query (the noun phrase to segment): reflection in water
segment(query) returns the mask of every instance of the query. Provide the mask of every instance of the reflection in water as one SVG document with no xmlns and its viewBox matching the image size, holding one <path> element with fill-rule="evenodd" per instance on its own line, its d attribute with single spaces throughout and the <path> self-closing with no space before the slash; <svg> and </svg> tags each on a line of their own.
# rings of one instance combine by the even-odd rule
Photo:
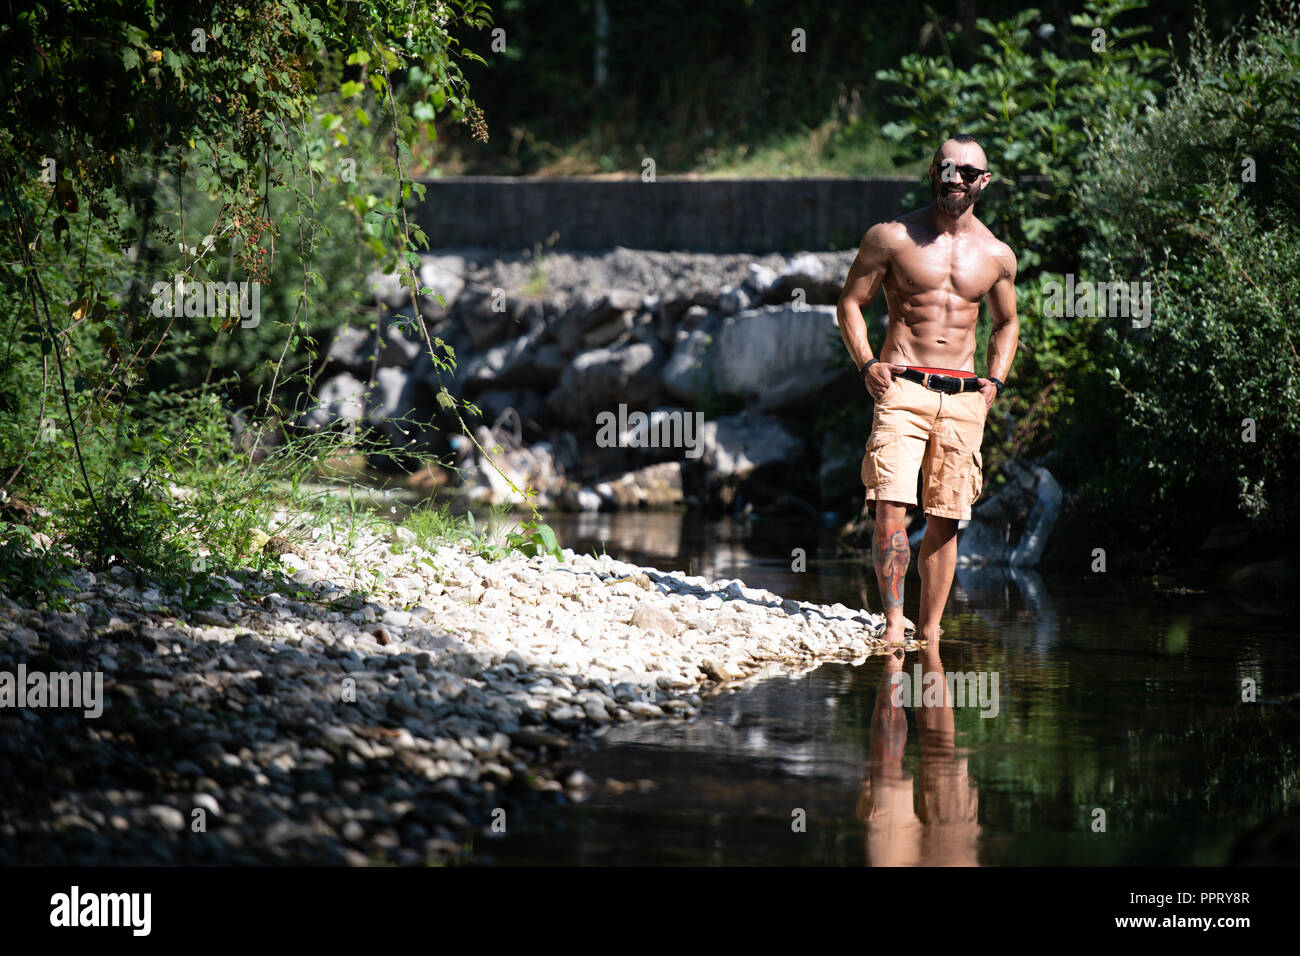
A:
<svg viewBox="0 0 1300 956">
<path fill-rule="evenodd" d="M 942 701 L 937 707 L 917 699 L 916 712 L 920 750 L 920 801 L 916 803 L 913 780 L 901 767 L 907 735 L 906 712 L 894 690 L 895 675 L 900 675 L 905 655 L 900 649 L 887 657 L 872 713 L 869 772 L 864 776 L 857 805 L 857 817 L 866 825 L 866 856 L 873 866 L 911 866 L 915 865 L 978 866 L 977 845 L 979 834 L 977 789 L 969 776 L 966 756 L 956 755 L 952 693 L 935 644 L 920 651 L 924 685 L 939 688 Z"/>
<path fill-rule="evenodd" d="M 565 546 L 580 550 L 584 547 L 576 542 L 600 542 L 600 546 L 609 554 L 620 557 L 629 553 L 645 555 L 649 557 L 677 557 L 682 548 L 682 522 L 674 516 L 639 512 L 617 513 L 582 512 L 574 515 L 548 516 L 547 520 L 563 536 Z"/>
<path fill-rule="evenodd" d="M 1058 639 L 1059 626 L 1056 609 L 1039 573 L 1031 569 L 1000 566 L 960 567 L 956 569 L 953 593 L 953 604 L 972 607 L 980 618 L 996 629 L 1001 625 L 1016 623 L 1033 635 L 1033 650 L 1040 654 L 1048 652 Z"/>
</svg>

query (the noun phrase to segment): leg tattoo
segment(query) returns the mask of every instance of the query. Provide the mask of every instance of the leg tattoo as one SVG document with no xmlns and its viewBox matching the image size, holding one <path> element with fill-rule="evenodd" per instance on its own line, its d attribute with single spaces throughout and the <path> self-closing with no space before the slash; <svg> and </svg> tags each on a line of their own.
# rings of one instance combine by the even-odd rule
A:
<svg viewBox="0 0 1300 956">
<path fill-rule="evenodd" d="M 888 533 L 883 529 L 878 530 L 874 538 L 874 559 L 883 603 L 886 608 L 902 607 L 903 601 L 904 578 L 910 561 L 910 548 L 905 530 L 901 528 Z"/>
</svg>

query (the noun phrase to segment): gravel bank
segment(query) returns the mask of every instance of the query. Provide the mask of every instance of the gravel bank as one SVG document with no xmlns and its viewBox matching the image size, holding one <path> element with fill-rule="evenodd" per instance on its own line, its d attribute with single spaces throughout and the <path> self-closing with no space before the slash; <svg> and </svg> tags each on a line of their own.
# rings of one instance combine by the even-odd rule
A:
<svg viewBox="0 0 1300 956">
<path fill-rule="evenodd" d="M 881 648 L 882 617 L 854 609 L 790 601 L 732 580 L 712 581 L 565 552 L 566 561 L 513 555 L 492 564 L 458 546 L 422 551 L 403 528 L 360 535 L 347 553 L 364 571 L 364 580 L 347 571 L 342 543 L 321 532 L 280 557 L 285 577 L 226 578 L 233 599 L 196 612 L 119 567 L 104 575 L 78 572 L 72 612 L 40 612 L 0 596 L 0 674 L 98 671 L 103 674 L 103 714 L 93 719 L 72 708 L 0 706 L 0 863 L 421 863 L 454 860 L 477 836 L 508 825 L 511 814 L 543 800 L 581 799 L 593 783 L 580 772 L 581 755 L 610 725 L 631 720 L 691 720 L 712 696 L 757 673 L 798 674 L 829 660 L 858 660 Z"/>
</svg>

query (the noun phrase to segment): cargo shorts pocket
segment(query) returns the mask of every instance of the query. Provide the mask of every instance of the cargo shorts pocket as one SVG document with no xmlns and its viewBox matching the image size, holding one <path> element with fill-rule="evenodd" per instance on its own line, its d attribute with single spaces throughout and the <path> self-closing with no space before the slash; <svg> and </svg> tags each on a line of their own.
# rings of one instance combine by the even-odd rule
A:
<svg viewBox="0 0 1300 956">
<path fill-rule="evenodd" d="M 861 468 L 861 480 L 868 491 L 888 485 L 898 472 L 898 449 L 896 436 L 888 435 L 874 436 L 868 441 Z"/>
<path fill-rule="evenodd" d="M 982 488 L 982 457 L 979 449 L 972 449 L 963 442 L 959 436 L 952 434 L 945 437 L 934 462 L 936 473 L 927 483 L 927 501 L 936 507 L 961 510 L 970 505 L 977 499 Z"/>
</svg>

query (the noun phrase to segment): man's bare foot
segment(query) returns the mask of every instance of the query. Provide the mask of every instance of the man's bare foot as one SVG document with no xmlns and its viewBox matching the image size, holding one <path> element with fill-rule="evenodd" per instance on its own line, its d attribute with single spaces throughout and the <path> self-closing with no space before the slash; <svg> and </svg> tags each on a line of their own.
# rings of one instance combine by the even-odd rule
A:
<svg viewBox="0 0 1300 956">
<path fill-rule="evenodd" d="M 904 622 L 900 621 L 896 623 L 887 622 L 884 630 L 881 635 L 881 639 L 889 646 L 901 646 L 905 644 L 907 639 L 905 635 L 905 627 Z"/>
</svg>

